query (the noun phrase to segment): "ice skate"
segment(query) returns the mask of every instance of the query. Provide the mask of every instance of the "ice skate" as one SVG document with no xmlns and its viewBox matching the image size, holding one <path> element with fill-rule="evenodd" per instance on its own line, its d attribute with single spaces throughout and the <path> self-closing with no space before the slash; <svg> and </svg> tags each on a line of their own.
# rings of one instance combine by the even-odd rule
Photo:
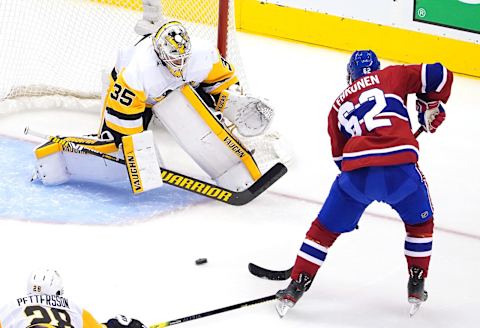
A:
<svg viewBox="0 0 480 328">
<path fill-rule="evenodd" d="M 286 289 L 280 290 L 276 293 L 277 300 L 276 307 L 277 312 L 281 318 L 289 311 L 309 288 L 311 284 L 312 280 L 307 274 L 301 273 L 297 280 L 292 280 L 289 285 Z"/>
<path fill-rule="evenodd" d="M 428 297 L 428 293 L 424 289 L 424 283 L 423 270 L 417 267 L 413 267 L 409 269 L 410 275 L 408 283 L 408 301 L 411 305 L 409 313 L 411 318 L 419 309 L 422 303 L 426 301 Z"/>
</svg>

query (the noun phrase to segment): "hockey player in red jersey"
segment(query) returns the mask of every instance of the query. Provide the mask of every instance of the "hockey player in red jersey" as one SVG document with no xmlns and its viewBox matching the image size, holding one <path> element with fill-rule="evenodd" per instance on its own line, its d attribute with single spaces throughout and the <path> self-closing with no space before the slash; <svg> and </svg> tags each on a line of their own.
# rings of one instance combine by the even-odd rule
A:
<svg viewBox="0 0 480 328">
<path fill-rule="evenodd" d="M 334 102 L 328 117 L 328 132 L 330 136 L 333 159 L 342 172 L 335 179 L 325 203 L 308 231 L 297 256 L 291 275 L 291 282 L 287 288 L 277 292 L 277 311 L 281 317 L 290 309 L 309 288 L 318 270 L 325 260 L 329 249 L 341 234 L 355 229 L 363 212 L 370 203 L 378 201 L 387 203 L 398 213 L 405 225 L 406 235 L 404 247 L 409 276 L 408 287 L 408 301 L 412 304 L 410 314 L 413 315 L 421 303 L 427 299 L 424 283 L 427 276 L 432 248 L 433 213 L 426 181 L 417 164 L 419 149 L 418 143 L 414 136 L 406 106 L 408 94 L 415 94 L 419 121 L 426 132 L 434 133 L 445 118 L 445 111 L 442 105 L 450 96 L 453 74 L 441 64 L 395 65 L 380 69 L 380 63 L 372 50 L 360 50 L 353 53 L 347 67 L 349 85 Z"/>
</svg>

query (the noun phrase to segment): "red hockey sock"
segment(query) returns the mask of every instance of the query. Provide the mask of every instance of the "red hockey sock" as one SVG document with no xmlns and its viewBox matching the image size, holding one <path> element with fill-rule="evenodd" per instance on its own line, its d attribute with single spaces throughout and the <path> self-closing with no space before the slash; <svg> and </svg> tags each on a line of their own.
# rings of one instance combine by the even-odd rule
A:
<svg viewBox="0 0 480 328">
<path fill-rule="evenodd" d="M 405 224 L 405 227 L 407 235 L 405 241 L 405 255 L 409 269 L 413 266 L 419 267 L 423 269 L 423 276 L 428 277 L 428 272 L 432 249 L 433 223 L 433 217 L 424 223 L 416 225 L 411 225 Z"/>
<path fill-rule="evenodd" d="M 306 235 L 306 237 L 297 255 L 295 264 L 292 271 L 291 278 L 297 280 L 299 274 L 304 273 L 308 274 L 313 279 L 321 265 L 325 259 L 329 248 L 335 241 L 340 234 L 331 232 L 318 221 L 316 218 L 312 223 L 312 224 Z"/>
</svg>

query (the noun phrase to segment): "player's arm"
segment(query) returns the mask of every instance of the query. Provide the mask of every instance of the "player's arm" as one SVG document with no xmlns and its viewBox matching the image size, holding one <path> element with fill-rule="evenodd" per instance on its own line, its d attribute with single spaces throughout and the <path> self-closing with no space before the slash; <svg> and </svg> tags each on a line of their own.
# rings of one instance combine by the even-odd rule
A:
<svg viewBox="0 0 480 328">
<path fill-rule="evenodd" d="M 408 76 L 408 83 L 406 84 L 409 89 L 407 93 L 416 93 L 417 97 L 416 104 L 416 108 L 418 112 L 418 119 L 425 131 L 432 133 L 439 127 L 446 118 L 446 114 L 442 104 L 447 102 L 449 98 L 453 81 L 453 73 L 440 63 L 432 64 L 409 65 L 405 71 Z"/>
<path fill-rule="evenodd" d="M 216 98 L 220 95 L 221 92 L 227 89 L 232 85 L 239 84 L 239 80 L 236 74 L 234 66 L 221 56 L 217 51 L 218 58 L 213 65 L 208 75 L 202 82 L 199 87 L 203 89 L 202 90 Z"/>
<path fill-rule="evenodd" d="M 392 66 L 391 70 L 395 76 L 397 76 L 396 80 L 400 82 L 405 89 L 405 94 L 410 94 L 414 93 L 422 96 L 423 99 L 433 101 L 440 101 L 444 103 L 448 101 L 451 92 L 451 88 L 453 80 L 453 73 L 440 63 L 436 63 L 432 64 L 424 64 L 399 66 Z"/>
<path fill-rule="evenodd" d="M 117 145 L 120 145 L 122 136 L 130 135 L 143 132 L 146 128 L 145 123 L 146 109 L 146 93 L 139 87 L 135 87 L 136 83 L 135 79 L 130 78 L 129 82 L 127 82 L 129 76 L 122 70 L 118 76 L 112 70 L 112 75 L 110 79 L 110 83 L 105 96 L 101 132 L 102 137 L 108 136 L 112 137 Z"/>
<path fill-rule="evenodd" d="M 83 328 L 104 328 L 107 327 L 103 324 L 100 324 L 91 314 L 91 313 L 83 309 L 82 314 Z"/>
<path fill-rule="evenodd" d="M 208 76 L 201 85 L 202 89 L 210 94 L 214 99 L 215 105 L 215 109 L 220 112 L 231 122 L 236 126 L 240 134 L 244 136 L 256 136 L 262 134 L 270 125 L 273 118 L 274 111 L 267 101 L 251 95 L 243 94 L 237 76 L 236 78 L 234 66 L 220 56 L 219 60 L 214 64 Z"/>
<path fill-rule="evenodd" d="M 337 116 L 338 116 L 338 112 L 333 107 L 330 111 L 328 118 L 328 132 L 330 137 L 331 143 L 331 150 L 333 159 L 338 168 L 341 170 L 341 167 L 343 159 L 343 149 L 345 145 L 348 140 L 343 134 L 341 130 Z"/>
</svg>

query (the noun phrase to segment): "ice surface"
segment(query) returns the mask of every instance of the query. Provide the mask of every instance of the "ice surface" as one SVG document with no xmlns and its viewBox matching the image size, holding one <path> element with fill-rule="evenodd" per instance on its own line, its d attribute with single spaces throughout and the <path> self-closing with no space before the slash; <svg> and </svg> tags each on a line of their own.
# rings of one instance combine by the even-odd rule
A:
<svg viewBox="0 0 480 328">
<path fill-rule="evenodd" d="M 240 44 L 250 88 L 254 93 L 270 99 L 277 109 L 275 126 L 293 146 L 297 160 L 287 175 L 250 205 L 233 207 L 212 201 L 180 203 L 175 195 L 172 210 L 161 210 L 173 204 L 156 194 L 149 199 L 134 199 L 120 191 L 98 190 L 92 186 L 70 186 L 72 201 L 88 197 L 79 193 L 83 187 L 92 196 L 99 192 L 102 202 L 95 204 L 86 201 L 84 218 L 62 203 L 56 209 L 53 200 L 63 189 L 44 191 L 41 185 L 30 185 L 18 175 L 29 178 L 33 156 L 26 150 L 33 145 L 19 140 L 26 124 L 53 133 L 94 133 L 98 124 L 96 115 L 84 115 L 72 122 L 71 114 L 43 111 L 35 114 L 23 112 L 0 116 L 0 135 L 8 136 L 0 139 L 2 174 L 0 197 L 0 227 L 3 270 L 0 287 L 3 303 L 22 294 L 30 268 L 40 265 L 56 267 L 64 277 L 66 293 L 103 321 L 118 313 L 139 318 L 149 325 L 269 295 L 286 286 L 287 282 L 266 281 L 250 275 L 247 270 L 248 261 L 278 270 L 290 267 L 306 232 L 327 194 L 337 171 L 331 159 L 326 119 L 330 105 L 345 85 L 347 53 L 240 33 Z M 184 323 L 183 327 L 395 327 L 479 327 L 477 311 L 480 307 L 480 224 L 478 220 L 480 192 L 480 171 L 476 166 L 480 146 L 475 122 L 479 117 L 477 97 L 480 80 L 456 75 L 451 98 L 446 106 L 447 120 L 435 135 L 421 135 L 421 166 L 428 180 L 436 212 L 435 218 L 436 228 L 430 274 L 426 286 L 430 296 L 419 312 L 410 320 L 406 291 L 407 273 L 403 251 L 404 227 L 392 210 L 379 204 L 372 205 L 360 222 L 360 229 L 341 237 L 332 248 L 312 287 L 284 319 L 279 319 L 271 302 Z M 94 214 L 108 209 L 121 214 L 120 224 L 98 225 Z M 37 218 L 29 216 L 30 211 L 43 206 L 45 214 Z M 208 257 L 207 265 L 195 266 L 195 258 Z M 158 201 L 159 214 L 151 218 L 154 203 Z M 54 223 L 62 213 L 66 213 L 65 224 Z M 174 161 L 168 154 L 171 150 L 164 147 L 166 160 Z M 117 222 L 114 214 L 107 222 Z"/>
</svg>

